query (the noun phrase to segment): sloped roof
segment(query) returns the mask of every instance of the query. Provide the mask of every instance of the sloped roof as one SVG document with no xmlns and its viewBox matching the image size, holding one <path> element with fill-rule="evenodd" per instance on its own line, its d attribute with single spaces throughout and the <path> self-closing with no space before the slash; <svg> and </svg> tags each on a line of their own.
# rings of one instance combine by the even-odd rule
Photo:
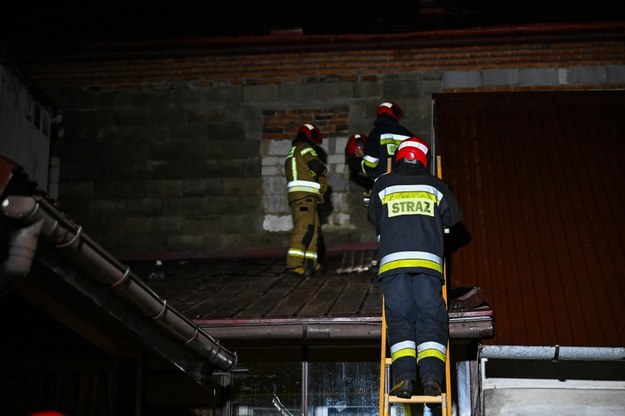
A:
<svg viewBox="0 0 625 416">
<path fill-rule="evenodd" d="M 244 253 L 231 253 L 231 257 L 153 261 L 128 262 L 131 268 L 157 291 L 167 297 L 169 302 L 208 331 L 223 340 L 254 340 L 263 342 L 288 341 L 299 343 L 351 340 L 379 340 L 381 335 L 381 318 L 382 296 L 375 269 L 372 264 L 377 255 L 377 244 L 356 243 L 332 247 L 327 250 L 323 270 L 308 278 L 299 278 L 285 272 L 285 251 L 281 248 Z M 493 332 L 492 311 L 479 288 L 463 288 L 450 292 L 450 330 L 452 338 L 489 338 Z"/>
</svg>

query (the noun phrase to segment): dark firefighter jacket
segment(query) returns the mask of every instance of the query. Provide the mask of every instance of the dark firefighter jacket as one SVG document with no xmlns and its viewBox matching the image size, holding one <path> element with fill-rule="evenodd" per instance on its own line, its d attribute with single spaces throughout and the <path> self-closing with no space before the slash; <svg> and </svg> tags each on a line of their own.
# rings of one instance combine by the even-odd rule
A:
<svg viewBox="0 0 625 416">
<path fill-rule="evenodd" d="M 368 211 L 369 221 L 375 226 L 379 241 L 379 266 L 378 277 L 402 273 L 424 273 L 443 278 L 444 234 L 444 228 L 449 228 L 460 221 L 462 213 L 455 197 L 443 181 L 433 176 L 420 165 L 401 164 L 393 172 L 379 176 L 373 184 Z"/>
<path fill-rule="evenodd" d="M 364 174 L 370 177 L 375 178 L 389 170 L 389 157 L 391 160 L 400 143 L 404 140 L 414 136 L 409 130 L 400 124 L 398 120 L 388 115 L 384 114 L 374 120 L 374 127 L 367 137 L 362 164 L 362 169 Z"/>
</svg>

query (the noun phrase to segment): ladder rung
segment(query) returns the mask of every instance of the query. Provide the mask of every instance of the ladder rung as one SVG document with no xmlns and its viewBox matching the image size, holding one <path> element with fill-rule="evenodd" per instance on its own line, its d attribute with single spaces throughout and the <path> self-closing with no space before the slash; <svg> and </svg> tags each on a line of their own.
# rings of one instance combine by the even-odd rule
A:
<svg viewBox="0 0 625 416">
<path fill-rule="evenodd" d="M 443 403 L 445 399 L 445 394 L 443 394 L 438 396 L 434 396 L 414 395 L 409 398 L 402 398 L 395 396 L 388 396 L 388 402 L 391 403 Z"/>
</svg>

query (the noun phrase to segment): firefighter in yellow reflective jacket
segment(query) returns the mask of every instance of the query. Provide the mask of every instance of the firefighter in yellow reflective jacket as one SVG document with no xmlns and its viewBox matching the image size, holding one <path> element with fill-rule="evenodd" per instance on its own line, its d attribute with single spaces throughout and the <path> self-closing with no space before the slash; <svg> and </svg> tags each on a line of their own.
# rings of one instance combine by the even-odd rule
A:
<svg viewBox="0 0 625 416">
<path fill-rule="evenodd" d="M 412 396 L 414 384 L 419 376 L 424 395 L 437 396 L 441 394 L 441 385 L 445 370 L 446 350 L 448 338 L 448 315 L 442 292 L 443 279 L 444 229 L 451 227 L 460 221 L 462 213 L 456 199 L 445 183 L 427 171 L 429 147 L 425 141 L 416 137 L 411 137 L 400 144 L 395 156 L 395 166 L 391 172 L 378 177 L 373 185 L 368 213 L 369 220 L 375 226 L 379 241 L 379 264 L 378 277 L 383 290 L 388 343 L 391 353 L 391 370 L 393 386 L 389 394 L 405 398 Z"/>
<path fill-rule="evenodd" d="M 314 146 L 321 145 L 323 138 L 321 131 L 315 126 L 311 124 L 304 124 L 300 128 L 285 161 L 285 171 L 287 182 L 288 199 L 293 221 L 293 228 L 286 260 L 287 269 L 292 273 L 299 276 L 309 276 L 319 269 L 319 255 L 318 250 L 320 234 L 320 224 L 317 205 L 323 201 L 323 196 L 327 189 L 327 182 L 326 177 L 327 167 L 319 157 Z"/>
</svg>

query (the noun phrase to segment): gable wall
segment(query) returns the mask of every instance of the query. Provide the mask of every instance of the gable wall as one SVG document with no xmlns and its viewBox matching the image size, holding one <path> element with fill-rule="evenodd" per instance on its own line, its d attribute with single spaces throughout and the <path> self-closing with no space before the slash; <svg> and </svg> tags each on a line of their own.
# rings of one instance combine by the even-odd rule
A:
<svg viewBox="0 0 625 416">
<path fill-rule="evenodd" d="M 446 92 L 606 89 L 625 88 L 625 45 L 624 41 L 584 42 L 374 50 L 195 56 L 174 58 L 129 59 L 27 65 L 25 69 L 58 106 L 62 121 L 61 137 L 54 142 L 53 152 L 60 160 L 60 204 L 87 232 L 116 254 L 172 252 L 199 253 L 268 246 L 286 247 L 291 224 L 286 200 L 282 161 L 297 127 L 305 122 L 317 123 L 325 135 L 323 146 L 329 157 L 331 195 L 325 209 L 324 231 L 327 244 L 375 240 L 372 230 L 366 221 L 360 186 L 349 179 L 342 152 L 349 134 L 370 132 L 376 107 L 383 100 L 397 101 L 407 113 L 403 123 L 416 134 L 431 141 L 432 94 Z"/>
</svg>

